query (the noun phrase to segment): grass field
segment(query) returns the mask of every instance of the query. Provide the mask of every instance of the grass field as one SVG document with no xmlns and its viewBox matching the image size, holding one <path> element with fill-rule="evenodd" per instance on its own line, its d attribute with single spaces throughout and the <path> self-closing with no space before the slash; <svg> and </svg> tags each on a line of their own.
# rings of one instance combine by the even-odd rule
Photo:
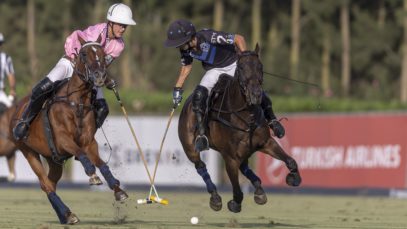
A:
<svg viewBox="0 0 407 229">
<path fill-rule="evenodd" d="M 294 195 L 268 194 L 269 201 L 266 205 L 260 206 L 254 203 L 252 194 L 246 194 L 241 213 L 236 214 L 228 211 L 226 205 L 231 197 L 231 193 L 221 193 L 223 200 L 223 207 L 221 211 L 217 212 L 212 211 L 208 205 L 209 195 L 203 191 L 199 193 L 189 192 L 169 192 L 161 191 L 161 195 L 170 201 L 168 207 L 156 204 L 146 205 L 136 205 L 136 199 L 145 197 L 147 191 L 128 192 L 130 198 L 123 204 L 114 203 L 112 192 L 84 190 L 59 190 L 58 193 L 62 199 L 81 220 L 79 224 L 72 226 L 60 225 L 54 212 L 45 195 L 40 189 L 20 189 L 1 188 L 0 193 L 0 228 L 87 228 L 91 229 L 104 228 L 135 228 L 140 229 L 147 228 L 162 229 L 183 228 L 251 228 L 255 229 L 270 228 L 276 229 L 309 228 L 370 228 L 407 228 L 407 199 L 395 199 L 384 197 L 317 196 L 307 195 Z M 199 222 L 196 226 L 191 224 L 190 219 L 193 215 L 199 217 Z"/>
</svg>

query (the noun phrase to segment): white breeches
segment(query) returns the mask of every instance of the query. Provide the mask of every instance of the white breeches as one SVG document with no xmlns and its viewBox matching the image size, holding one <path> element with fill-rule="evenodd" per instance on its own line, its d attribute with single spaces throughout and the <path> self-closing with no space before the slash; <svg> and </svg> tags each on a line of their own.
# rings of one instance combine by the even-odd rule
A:
<svg viewBox="0 0 407 229">
<path fill-rule="evenodd" d="M 61 58 L 56 65 L 49 73 L 47 76 L 52 82 L 65 79 L 71 77 L 73 73 L 74 69 L 72 62 L 65 58 Z M 101 87 L 95 87 L 96 90 L 97 88 L 97 92 L 96 99 L 99 99 L 104 98 L 103 91 Z"/>
<path fill-rule="evenodd" d="M 219 78 L 220 75 L 225 73 L 233 77 L 234 77 L 235 72 L 236 68 L 236 62 L 234 62 L 234 63 L 228 66 L 221 68 L 214 68 L 207 71 L 206 72 L 200 82 L 200 85 L 203 86 L 208 89 L 208 93 L 210 93 L 210 92 L 217 82 Z"/>
<path fill-rule="evenodd" d="M 8 97 L 7 94 L 2 90 L 0 90 L 0 103 L 2 103 L 6 105 L 7 107 L 11 107 L 14 99 L 14 97 L 10 95 Z"/>
</svg>

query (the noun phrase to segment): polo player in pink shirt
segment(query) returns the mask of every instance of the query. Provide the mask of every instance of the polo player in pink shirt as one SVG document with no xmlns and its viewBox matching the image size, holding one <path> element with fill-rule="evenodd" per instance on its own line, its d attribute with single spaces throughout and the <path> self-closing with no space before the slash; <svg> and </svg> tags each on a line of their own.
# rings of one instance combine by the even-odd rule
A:
<svg viewBox="0 0 407 229">
<path fill-rule="evenodd" d="M 107 13 L 107 22 L 94 25 L 89 27 L 83 31 L 77 30 L 67 37 L 65 44 L 65 54 L 47 76 L 44 78 L 33 88 L 29 103 L 26 107 L 21 118 L 13 129 L 13 135 L 16 140 L 20 140 L 27 137 L 29 126 L 41 109 L 43 104 L 47 98 L 51 95 L 55 88 L 55 82 L 71 77 L 74 70 L 74 65 L 73 61 L 78 53 L 81 47 L 78 37 L 79 36 L 86 41 L 96 41 L 100 35 L 102 39 L 101 44 L 106 55 L 105 58 L 108 67 L 118 56 L 119 57 L 124 48 L 123 35 L 128 25 L 137 25 L 133 19 L 132 11 L 127 5 L 119 3 L 111 6 Z M 106 101 L 104 98 L 102 88 L 96 86 L 96 98 L 95 105 L 96 125 L 98 129 L 101 126 L 109 111 Z M 112 82 L 111 88 L 116 86 L 113 80 Z"/>
</svg>

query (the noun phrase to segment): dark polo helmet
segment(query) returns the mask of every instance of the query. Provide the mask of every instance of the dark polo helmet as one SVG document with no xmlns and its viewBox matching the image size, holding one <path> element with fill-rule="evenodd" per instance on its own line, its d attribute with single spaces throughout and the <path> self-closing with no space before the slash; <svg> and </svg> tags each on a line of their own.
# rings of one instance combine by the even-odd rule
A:
<svg viewBox="0 0 407 229">
<path fill-rule="evenodd" d="M 167 39 L 164 43 L 164 46 L 169 47 L 178 47 L 186 43 L 187 42 L 195 35 L 196 31 L 194 25 L 190 22 L 186 20 L 182 19 L 179 19 L 171 23 L 167 31 Z"/>
</svg>

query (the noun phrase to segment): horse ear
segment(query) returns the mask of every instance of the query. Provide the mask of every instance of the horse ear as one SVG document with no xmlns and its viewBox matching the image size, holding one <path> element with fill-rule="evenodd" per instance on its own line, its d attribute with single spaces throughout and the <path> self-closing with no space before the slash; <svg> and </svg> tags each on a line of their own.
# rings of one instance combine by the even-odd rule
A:
<svg viewBox="0 0 407 229">
<path fill-rule="evenodd" d="M 85 43 L 86 43 L 84 39 L 83 41 L 83 39 L 78 33 L 77 37 L 78 35 L 78 39 L 82 47 Z"/>
<path fill-rule="evenodd" d="M 258 43 L 256 43 L 255 49 L 255 53 L 258 55 L 260 51 L 260 48 Z"/>
<path fill-rule="evenodd" d="M 100 44 L 102 39 L 101 34 L 100 34 L 97 39 L 96 42 Z"/>
</svg>

